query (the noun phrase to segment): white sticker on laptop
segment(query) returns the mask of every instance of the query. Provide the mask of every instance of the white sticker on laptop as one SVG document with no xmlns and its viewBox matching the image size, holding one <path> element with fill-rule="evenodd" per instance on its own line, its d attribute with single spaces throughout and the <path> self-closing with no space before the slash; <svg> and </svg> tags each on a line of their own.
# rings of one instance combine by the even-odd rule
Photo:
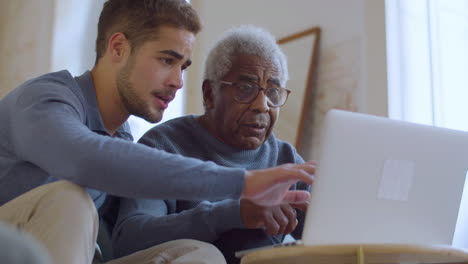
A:
<svg viewBox="0 0 468 264">
<path fill-rule="evenodd" d="M 385 200 L 408 201 L 409 196 L 414 175 L 415 166 L 413 161 L 403 160 L 386 160 L 382 171 L 382 175 L 379 189 L 378 194 L 378 199 Z"/>
</svg>

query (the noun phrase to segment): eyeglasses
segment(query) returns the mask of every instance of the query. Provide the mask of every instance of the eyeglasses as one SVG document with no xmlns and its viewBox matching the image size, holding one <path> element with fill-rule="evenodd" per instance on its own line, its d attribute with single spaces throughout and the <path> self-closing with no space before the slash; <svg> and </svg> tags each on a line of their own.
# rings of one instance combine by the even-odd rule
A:
<svg viewBox="0 0 468 264">
<path fill-rule="evenodd" d="M 264 91 L 264 93 L 268 100 L 267 101 L 268 106 L 273 107 L 280 107 L 284 105 L 287 99 L 289 94 L 291 91 L 287 89 L 279 87 L 273 87 L 263 88 L 257 85 L 252 84 L 240 83 L 236 83 L 223 81 L 219 81 L 213 80 L 222 84 L 234 86 L 238 88 L 235 91 L 234 99 L 239 103 L 245 104 L 249 104 L 253 102 L 257 97 L 260 91 Z"/>
</svg>

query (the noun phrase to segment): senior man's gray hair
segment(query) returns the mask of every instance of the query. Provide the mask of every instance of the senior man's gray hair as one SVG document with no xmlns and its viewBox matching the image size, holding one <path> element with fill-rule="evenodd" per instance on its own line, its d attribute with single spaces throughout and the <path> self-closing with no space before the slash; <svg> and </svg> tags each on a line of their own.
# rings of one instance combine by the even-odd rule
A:
<svg viewBox="0 0 468 264">
<path fill-rule="evenodd" d="M 205 63 L 205 69 L 203 79 L 208 80 L 220 80 L 228 73 L 232 66 L 235 54 L 244 53 L 254 55 L 271 60 L 273 64 L 277 67 L 280 73 L 279 79 L 281 87 L 285 87 L 288 77 L 288 70 L 286 57 L 278 45 L 273 35 L 265 29 L 250 25 L 241 25 L 226 32 L 221 39 L 217 41 L 210 51 Z"/>
</svg>

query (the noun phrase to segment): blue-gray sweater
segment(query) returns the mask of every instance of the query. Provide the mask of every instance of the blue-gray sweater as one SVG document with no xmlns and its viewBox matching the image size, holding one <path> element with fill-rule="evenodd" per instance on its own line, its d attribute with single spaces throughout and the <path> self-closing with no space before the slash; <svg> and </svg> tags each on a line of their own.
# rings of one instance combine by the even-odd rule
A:
<svg viewBox="0 0 468 264">
<path fill-rule="evenodd" d="M 188 238 L 200 240 L 207 242 L 215 242 L 224 232 L 238 228 L 244 228 L 240 216 L 239 199 L 217 201 L 213 199 L 206 201 L 126 199 L 121 199 L 118 219 L 113 234 L 114 256 L 123 256 L 148 247 L 177 239 Z M 241 150 L 233 148 L 223 143 L 214 137 L 197 121 L 195 116 L 191 115 L 168 121 L 151 129 L 140 139 L 140 143 L 172 153 L 175 153 L 204 160 L 211 160 L 218 164 L 235 168 L 258 169 L 273 167 L 285 163 L 304 163 L 303 159 L 299 156 L 291 145 L 276 138 L 272 135 L 260 148 L 253 150 Z M 254 236 L 249 237 L 249 233 L 243 233 L 243 239 L 254 245 Z M 189 182 L 180 182 L 181 185 L 190 184 L 197 181 L 198 175 L 193 175 L 193 179 Z M 301 189 L 306 189 L 307 185 L 302 185 Z"/>
<path fill-rule="evenodd" d="M 91 73 L 87 72 L 74 79 L 67 70 L 44 75 L 24 83 L 0 100 L 0 205 L 38 186 L 57 179 L 69 180 L 80 185 L 117 195 L 127 197 L 158 199 L 214 199 L 239 198 L 244 182 L 245 170 L 221 167 L 211 162 L 203 162 L 199 160 L 186 158 L 122 139 L 132 139 L 126 128 L 121 128 L 115 137 L 111 137 L 104 126 L 99 112 Z M 91 192 L 95 201 L 104 196 L 98 191 Z"/>
</svg>

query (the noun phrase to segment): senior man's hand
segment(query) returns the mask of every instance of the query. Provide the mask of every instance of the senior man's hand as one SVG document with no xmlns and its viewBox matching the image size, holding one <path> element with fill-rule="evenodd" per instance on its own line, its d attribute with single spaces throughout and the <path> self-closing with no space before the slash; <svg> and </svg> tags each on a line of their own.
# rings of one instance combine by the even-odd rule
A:
<svg viewBox="0 0 468 264">
<path fill-rule="evenodd" d="M 273 206 L 286 203 L 293 204 L 301 204 L 307 202 L 310 198 L 310 193 L 306 191 L 296 190 L 289 190 L 292 185 L 299 181 L 302 181 L 308 184 L 312 184 L 313 180 L 313 174 L 315 173 L 316 165 L 316 161 L 312 161 L 301 164 L 286 164 L 276 167 L 268 169 L 256 170 L 246 172 L 244 188 L 241 198 L 248 199 L 259 205 L 266 206 Z"/>
<path fill-rule="evenodd" d="M 283 204 L 276 206 L 272 206 L 268 207 L 264 206 L 260 206 L 247 199 L 242 199 L 240 202 L 240 213 L 242 221 L 245 227 L 250 229 L 265 228 L 265 232 L 269 235 L 288 234 L 294 231 L 298 223 L 296 211 L 290 204 Z"/>
</svg>

